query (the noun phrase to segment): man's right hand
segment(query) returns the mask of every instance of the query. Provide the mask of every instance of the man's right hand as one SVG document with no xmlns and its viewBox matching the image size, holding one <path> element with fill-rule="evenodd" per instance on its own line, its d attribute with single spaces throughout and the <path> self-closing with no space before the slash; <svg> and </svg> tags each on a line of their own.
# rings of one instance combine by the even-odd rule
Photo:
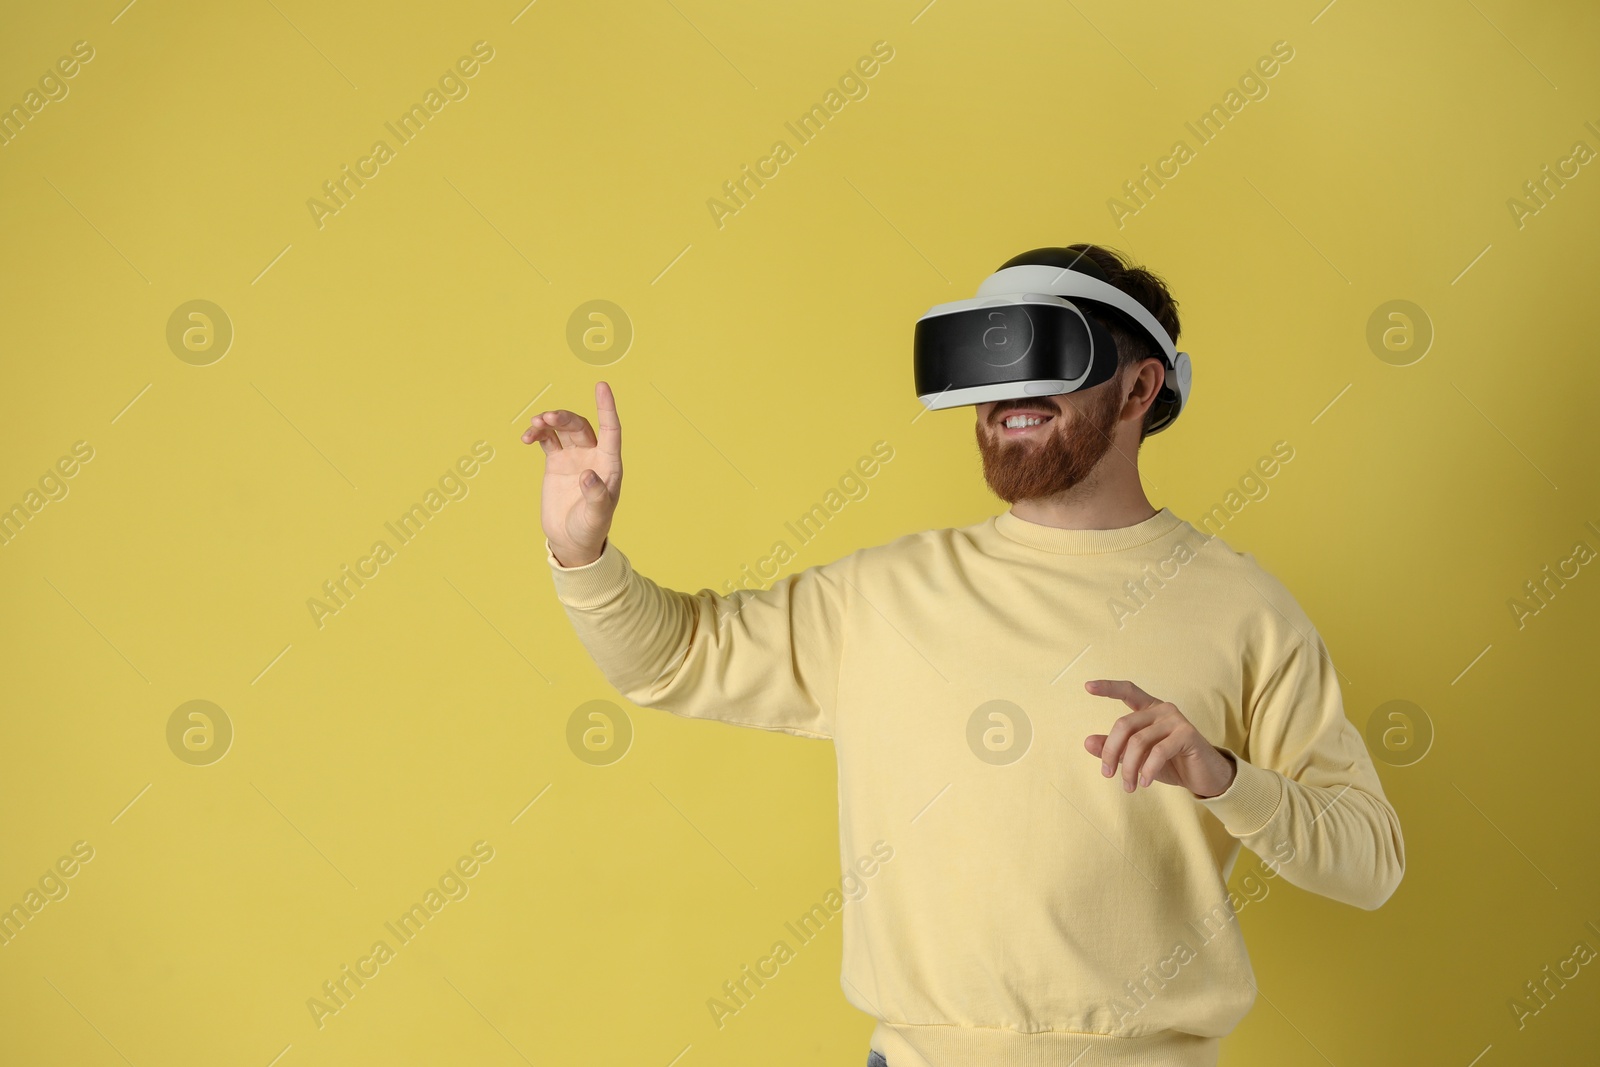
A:
<svg viewBox="0 0 1600 1067">
<path fill-rule="evenodd" d="M 583 566 L 597 559 L 602 553 L 620 495 L 622 468 L 620 452 L 621 432 L 614 397 L 608 384 L 601 380 L 595 388 L 599 439 L 587 419 L 569 410 L 546 411 L 536 415 L 521 439 L 526 445 L 538 441 L 546 454 L 541 499 L 541 518 L 544 534 L 558 563 L 565 567 Z"/>
</svg>

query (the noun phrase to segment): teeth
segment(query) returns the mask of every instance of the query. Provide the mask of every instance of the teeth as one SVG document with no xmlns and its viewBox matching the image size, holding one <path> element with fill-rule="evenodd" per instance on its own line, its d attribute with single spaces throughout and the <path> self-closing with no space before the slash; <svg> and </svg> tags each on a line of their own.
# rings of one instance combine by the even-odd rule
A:
<svg viewBox="0 0 1600 1067">
<path fill-rule="evenodd" d="M 1006 418 L 1004 422 L 1005 428 L 1020 428 L 1042 424 L 1044 418 L 1019 415 L 1015 415 Z"/>
</svg>

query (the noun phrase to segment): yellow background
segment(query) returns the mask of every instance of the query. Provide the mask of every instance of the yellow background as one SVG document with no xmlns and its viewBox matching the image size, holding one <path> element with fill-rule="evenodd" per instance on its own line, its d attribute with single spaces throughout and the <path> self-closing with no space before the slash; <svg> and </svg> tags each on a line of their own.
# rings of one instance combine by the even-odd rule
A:
<svg viewBox="0 0 1600 1067">
<path fill-rule="evenodd" d="M 1298 5 L 859 3 L 776 6 L 685 0 L 329 6 L 291 0 L 221 4 L 107 1 L 13 7 L 0 34 L 0 102 L 15 103 L 79 39 L 96 55 L 0 154 L 4 351 L 0 505 L 18 502 L 79 439 L 95 456 L 0 554 L 5 613 L 0 904 L 16 902 L 79 839 L 96 853 L 0 954 L 0 1063 L 33 1064 L 864 1063 L 871 1022 L 842 999 L 837 921 L 720 1031 L 704 1003 L 838 880 L 834 755 L 827 744 L 631 709 L 632 751 L 610 767 L 582 763 L 565 743 L 572 709 L 614 695 L 573 636 L 551 592 L 537 516 L 541 455 L 516 440 L 534 410 L 588 410 L 600 375 L 619 393 L 627 474 L 615 538 L 647 575 L 680 589 L 722 588 L 883 439 L 895 456 L 789 568 L 812 565 L 920 528 L 969 524 L 1002 509 L 983 487 L 967 410 L 919 415 L 908 366 L 912 322 L 1029 247 L 1093 240 L 1131 252 L 1173 285 L 1196 373 L 1191 410 L 1142 450 L 1151 500 L 1195 521 L 1281 439 L 1296 455 L 1223 532 L 1284 580 L 1328 639 L 1357 726 L 1393 698 L 1420 705 L 1437 735 L 1420 763 L 1379 767 L 1405 828 L 1409 871 L 1385 908 L 1360 913 L 1282 884 L 1241 912 L 1263 996 L 1223 1049 L 1223 1064 L 1576 1064 L 1594 1056 L 1600 977 L 1593 963 L 1519 1030 L 1507 1003 L 1598 924 L 1592 663 L 1600 590 L 1592 562 L 1520 630 L 1506 602 L 1583 540 L 1599 551 L 1593 299 L 1600 178 L 1592 162 L 1519 229 L 1505 203 L 1600 124 L 1592 4 Z M 319 1031 L 305 1004 L 479 839 L 496 849 L 469 888 Z M 349 604 L 319 630 L 305 604 L 481 439 L 495 457 Z M 705 204 L 882 39 L 895 53 L 829 126 L 719 230 Z M 305 204 L 481 39 L 495 58 L 320 230 Z M 1121 229 L 1105 201 L 1158 159 L 1280 39 L 1295 57 Z M 567 348 L 568 315 L 593 298 L 625 308 L 636 337 L 622 360 L 600 369 Z M 1367 346 L 1368 316 L 1395 298 L 1423 307 L 1437 336 L 1420 362 L 1395 367 Z M 167 319 L 192 298 L 219 304 L 236 332 L 224 359 L 193 367 L 167 347 Z M 219 763 L 186 765 L 165 739 L 173 709 L 195 698 L 217 703 L 236 731 Z"/>
</svg>

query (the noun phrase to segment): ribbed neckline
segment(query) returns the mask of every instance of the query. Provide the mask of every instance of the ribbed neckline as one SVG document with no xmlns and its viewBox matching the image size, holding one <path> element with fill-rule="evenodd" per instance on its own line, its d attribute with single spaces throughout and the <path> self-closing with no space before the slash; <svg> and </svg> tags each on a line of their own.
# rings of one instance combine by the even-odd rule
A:
<svg viewBox="0 0 1600 1067">
<path fill-rule="evenodd" d="M 1130 526 L 1110 529 L 1068 529 L 1040 524 L 1020 519 L 1009 510 L 991 519 L 994 529 L 1009 540 L 1034 548 L 1060 554 L 1090 555 L 1131 549 L 1154 541 L 1171 532 L 1184 521 L 1164 507 L 1148 519 Z"/>
</svg>

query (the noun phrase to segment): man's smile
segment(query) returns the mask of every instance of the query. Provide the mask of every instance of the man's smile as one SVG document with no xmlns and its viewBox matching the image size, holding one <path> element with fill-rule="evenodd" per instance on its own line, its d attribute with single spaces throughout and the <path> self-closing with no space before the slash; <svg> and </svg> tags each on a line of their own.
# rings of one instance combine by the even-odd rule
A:
<svg viewBox="0 0 1600 1067">
<path fill-rule="evenodd" d="M 1000 435 L 1005 438 L 1021 437 L 1040 432 L 1053 420 L 1056 412 L 1042 406 L 1013 407 L 992 418 L 992 422 L 998 423 Z"/>
</svg>

